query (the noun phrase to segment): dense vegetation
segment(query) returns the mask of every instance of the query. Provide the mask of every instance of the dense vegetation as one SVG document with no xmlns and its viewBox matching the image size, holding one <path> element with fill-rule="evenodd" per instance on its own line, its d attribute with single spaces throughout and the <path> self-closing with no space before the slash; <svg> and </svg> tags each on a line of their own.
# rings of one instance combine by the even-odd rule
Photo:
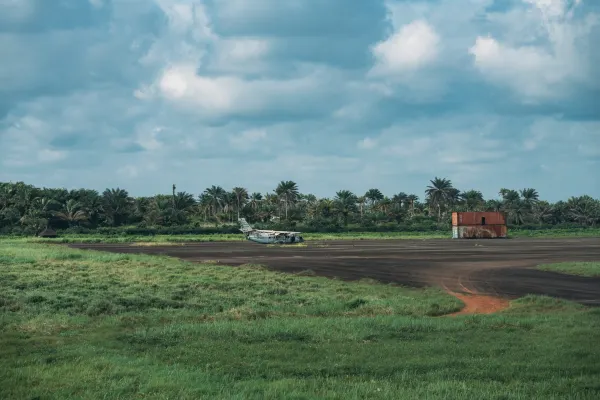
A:
<svg viewBox="0 0 600 400">
<path fill-rule="evenodd" d="M 361 196 L 346 190 L 339 190 L 333 198 L 318 198 L 311 194 L 301 194 L 295 181 L 281 181 L 271 194 L 251 193 L 246 188 L 236 187 L 228 191 L 219 186 L 211 186 L 198 196 L 184 192 L 177 192 L 174 184 L 172 194 L 133 198 L 124 188 L 107 189 L 102 193 L 85 189 L 72 190 L 51 188 L 39 188 L 23 183 L 0 183 L 0 234 L 34 234 L 48 226 L 58 230 L 69 230 L 73 233 L 112 233 L 126 230 L 128 234 L 169 233 L 237 233 L 237 218 L 243 216 L 260 228 L 301 229 L 306 232 L 371 231 L 448 231 L 451 211 L 506 211 L 510 226 L 524 229 L 594 227 L 600 223 L 600 200 L 588 196 L 574 197 L 552 204 L 539 198 L 538 192 L 530 187 L 522 190 L 500 189 L 498 199 L 484 199 L 482 193 L 476 190 L 462 191 L 453 187 L 451 180 L 436 177 L 425 190 L 423 202 L 418 195 L 401 192 L 389 197 L 374 187 Z"/>
</svg>

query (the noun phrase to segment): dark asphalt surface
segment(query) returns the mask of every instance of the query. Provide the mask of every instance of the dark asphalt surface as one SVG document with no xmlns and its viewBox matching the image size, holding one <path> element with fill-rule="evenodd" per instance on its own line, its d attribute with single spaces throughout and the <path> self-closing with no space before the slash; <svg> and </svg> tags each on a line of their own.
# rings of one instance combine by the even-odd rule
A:
<svg viewBox="0 0 600 400">
<path fill-rule="evenodd" d="M 309 270 L 320 276 L 335 277 L 350 280 L 368 278 L 415 287 L 438 286 L 457 292 L 468 292 L 491 295 L 512 299 L 529 294 L 543 294 L 591 305 L 600 305 L 600 278 L 587 278 L 536 270 L 535 266 L 544 263 L 571 261 L 600 261 L 600 238 L 582 238 L 578 239 L 514 239 L 480 240 L 400 240 L 313 241 L 306 242 L 307 247 L 270 247 L 250 242 L 213 242 L 186 244 L 182 246 L 161 246 L 143 247 L 126 244 L 71 244 L 70 247 L 123 253 L 161 254 L 197 262 L 210 260 L 234 266 L 250 263 L 265 265 L 274 270 L 293 273 Z"/>
</svg>

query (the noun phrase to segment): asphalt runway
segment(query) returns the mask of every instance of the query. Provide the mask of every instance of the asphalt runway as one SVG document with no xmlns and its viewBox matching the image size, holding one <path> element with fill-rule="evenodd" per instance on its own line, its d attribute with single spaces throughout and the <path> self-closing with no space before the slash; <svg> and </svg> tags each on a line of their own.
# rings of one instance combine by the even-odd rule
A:
<svg viewBox="0 0 600 400">
<path fill-rule="evenodd" d="M 415 287 L 438 286 L 455 292 L 483 294 L 512 299 L 529 294 L 546 295 L 571 300 L 590 305 L 600 305 L 600 278 L 586 278 L 536 270 L 535 265 L 567 261 L 600 261 L 600 238 L 582 238 L 578 239 L 419 240 L 368 240 L 308 241 L 305 247 L 271 247 L 250 242 L 213 242 L 186 244 L 179 246 L 132 246 L 128 244 L 71 244 L 70 247 L 122 253 L 136 253 L 168 255 L 195 262 L 218 261 L 222 264 L 237 266 L 244 264 L 262 264 L 274 270 L 292 273 L 310 270 L 317 275 L 352 280 L 371 278 L 383 282 Z"/>
</svg>

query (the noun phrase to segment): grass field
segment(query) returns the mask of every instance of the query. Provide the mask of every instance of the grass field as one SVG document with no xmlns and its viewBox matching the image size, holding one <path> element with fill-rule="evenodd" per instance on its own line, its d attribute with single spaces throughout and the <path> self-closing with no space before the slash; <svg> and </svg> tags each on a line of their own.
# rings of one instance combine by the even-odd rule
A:
<svg viewBox="0 0 600 400">
<path fill-rule="evenodd" d="M 98 398 L 215 399 L 300 399 L 321 398 L 344 399 L 436 398 L 443 399 L 600 399 L 600 348 L 589 344 L 600 342 L 600 310 L 542 297 L 527 297 L 512 303 L 510 308 L 498 314 L 486 316 L 443 316 L 461 308 L 459 300 L 435 289 L 419 290 L 367 282 L 350 283 L 308 276 L 276 274 L 258 266 L 232 267 L 188 263 L 168 258 L 83 251 L 49 245 L 3 241 L 0 250 L 0 399 L 94 399 Z"/>
<path fill-rule="evenodd" d="M 558 272 L 567 274 L 583 276 L 590 277 L 600 277 L 600 262 L 566 262 L 564 263 L 545 264 L 538 266 L 539 269 L 547 271 Z"/>
<path fill-rule="evenodd" d="M 29 242 L 84 243 L 127 243 L 131 242 L 156 243 L 207 242 L 214 241 L 241 241 L 246 240 L 242 234 L 181 235 L 136 236 L 132 235 L 109 236 L 105 235 L 90 234 L 88 235 L 62 235 L 58 238 L 52 239 L 45 239 L 33 237 L 14 237 L 0 236 L 0 241 L 4 240 Z M 319 240 L 342 240 L 397 239 L 451 239 L 451 232 L 362 232 L 340 233 L 306 233 L 302 235 L 307 241 Z M 540 238 L 585 237 L 600 237 L 600 229 L 554 229 L 537 231 L 521 230 L 509 230 L 509 238 L 527 238 L 531 237 Z"/>
</svg>

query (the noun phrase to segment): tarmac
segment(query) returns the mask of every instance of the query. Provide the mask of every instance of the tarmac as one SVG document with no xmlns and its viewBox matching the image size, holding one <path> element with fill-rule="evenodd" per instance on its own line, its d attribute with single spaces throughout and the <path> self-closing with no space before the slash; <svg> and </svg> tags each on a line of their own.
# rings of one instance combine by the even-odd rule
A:
<svg viewBox="0 0 600 400">
<path fill-rule="evenodd" d="M 529 294 L 544 295 L 575 301 L 583 304 L 600 306 L 600 278 L 581 277 L 534 269 L 538 264 L 575 261 L 600 261 L 600 238 L 572 238 L 566 239 L 486 239 L 458 240 L 447 239 L 407 240 L 358 240 L 306 241 L 305 247 L 285 246 L 272 247 L 251 242 L 209 242 L 162 246 L 133 246 L 129 244 L 69 244 L 70 247 L 122 253 L 137 253 L 173 256 L 184 260 L 196 262 L 217 261 L 221 264 L 235 266 L 246 264 L 261 264 L 271 269 L 288 273 L 297 273 L 309 270 L 316 275 L 347 280 L 369 278 L 384 282 L 413 287 L 437 286 L 452 292 L 492 296 L 507 299 L 515 299 Z"/>
</svg>

